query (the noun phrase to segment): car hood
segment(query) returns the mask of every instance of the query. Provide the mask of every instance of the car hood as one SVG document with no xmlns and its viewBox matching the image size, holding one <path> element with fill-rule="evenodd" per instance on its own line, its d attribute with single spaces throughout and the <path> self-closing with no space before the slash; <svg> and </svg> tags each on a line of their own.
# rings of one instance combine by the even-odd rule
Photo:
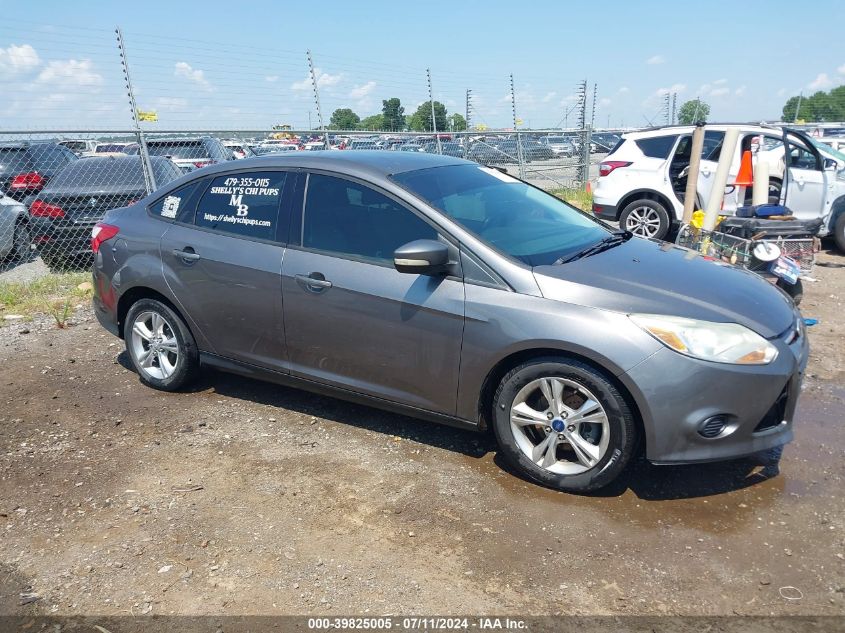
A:
<svg viewBox="0 0 845 633">
<path fill-rule="evenodd" d="M 671 315 L 717 322 L 737 322 L 768 338 L 776 337 L 793 324 L 795 316 L 792 302 L 784 293 L 759 276 L 746 270 L 702 256 L 697 252 L 671 244 L 637 238 L 633 238 L 617 247 L 564 264 L 534 267 L 534 275 L 545 298 L 625 313 L 646 313 Z"/>
</svg>

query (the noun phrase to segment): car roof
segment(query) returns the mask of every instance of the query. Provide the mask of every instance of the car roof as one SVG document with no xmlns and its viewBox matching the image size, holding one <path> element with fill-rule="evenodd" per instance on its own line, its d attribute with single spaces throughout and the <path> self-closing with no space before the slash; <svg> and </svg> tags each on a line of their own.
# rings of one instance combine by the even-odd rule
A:
<svg viewBox="0 0 845 633">
<path fill-rule="evenodd" d="M 356 151 L 319 150 L 310 152 L 294 152 L 282 154 L 273 154 L 243 159 L 234 162 L 221 163 L 203 168 L 202 173 L 209 175 L 233 170 L 262 169 L 273 167 L 283 167 L 309 169 L 324 169 L 352 175 L 356 174 L 383 177 L 399 173 L 421 169 L 453 165 L 476 164 L 471 161 L 437 154 L 403 152 L 369 151 L 364 150 Z"/>
<path fill-rule="evenodd" d="M 673 126 L 663 126 L 650 128 L 643 130 L 625 132 L 622 136 L 627 139 L 636 138 L 648 138 L 673 134 L 692 133 L 696 126 L 692 125 L 675 125 Z M 736 128 L 763 133 L 772 132 L 782 133 L 782 128 L 768 125 L 740 123 L 707 123 L 704 129 L 709 130 L 725 131 L 729 128 Z"/>
</svg>

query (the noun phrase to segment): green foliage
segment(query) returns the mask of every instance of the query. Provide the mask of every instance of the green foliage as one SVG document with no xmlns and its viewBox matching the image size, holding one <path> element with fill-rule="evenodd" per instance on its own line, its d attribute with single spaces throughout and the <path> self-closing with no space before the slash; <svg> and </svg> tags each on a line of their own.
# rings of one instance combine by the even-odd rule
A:
<svg viewBox="0 0 845 633">
<path fill-rule="evenodd" d="M 384 118 L 383 114 L 375 114 L 362 119 L 358 127 L 363 130 L 370 130 L 381 131 L 385 129 Z"/>
<path fill-rule="evenodd" d="M 794 96 L 789 98 L 783 107 L 781 121 L 792 122 L 796 120 L 814 121 L 818 122 L 829 121 L 840 121 L 845 120 L 845 85 L 833 89 L 827 93 L 823 91 L 818 91 L 812 95 L 804 97 Z"/>
<path fill-rule="evenodd" d="M 465 118 L 461 114 L 457 113 L 454 113 L 448 117 L 449 126 L 452 131 L 465 131 L 467 128 L 467 123 Z"/>
<path fill-rule="evenodd" d="M 433 131 L 432 127 L 431 106 L 431 101 L 426 101 L 420 105 L 410 119 L 409 126 L 413 131 L 422 132 L 429 132 Z M 434 104 L 436 128 L 438 132 L 448 130 L 447 116 L 447 112 L 445 107 L 442 103 L 435 101 Z"/>
<path fill-rule="evenodd" d="M 382 112 L 384 129 L 391 131 L 402 131 L 405 127 L 405 121 L 404 108 L 401 104 L 400 99 L 394 97 L 383 101 L 383 108 Z"/>
<path fill-rule="evenodd" d="M 343 130 L 352 130 L 357 128 L 360 122 L 360 117 L 349 108 L 339 108 L 332 113 L 330 121 L 330 129 Z"/>
<path fill-rule="evenodd" d="M 679 110 L 678 120 L 679 124 L 686 125 L 694 124 L 700 121 L 706 121 L 710 113 L 710 106 L 699 99 L 693 99 L 682 104 Z"/>
</svg>

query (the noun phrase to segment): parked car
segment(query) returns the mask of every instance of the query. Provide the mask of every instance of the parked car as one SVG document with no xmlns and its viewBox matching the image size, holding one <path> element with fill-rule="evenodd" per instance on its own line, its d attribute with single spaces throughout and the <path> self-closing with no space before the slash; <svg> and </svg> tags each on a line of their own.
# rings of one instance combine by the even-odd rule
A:
<svg viewBox="0 0 845 633">
<path fill-rule="evenodd" d="M 556 157 L 572 157 L 576 155 L 576 147 L 569 138 L 562 136 L 544 136 L 539 141 L 540 143 L 548 147 Z"/>
<path fill-rule="evenodd" d="M 97 145 L 97 141 L 92 139 L 69 139 L 58 141 L 59 144 L 67 148 L 73 152 L 78 156 L 95 151 Z"/>
<path fill-rule="evenodd" d="M 25 261 L 30 257 L 32 240 L 27 218 L 26 206 L 0 192 L 0 261 L 9 262 L 20 262 Z"/>
<path fill-rule="evenodd" d="M 377 144 L 377 141 L 373 140 L 365 140 L 353 139 L 346 147 L 347 150 L 383 150 L 383 148 Z"/>
<path fill-rule="evenodd" d="M 202 365 L 316 391 L 467 429 L 493 428 L 502 454 L 525 476 L 560 490 L 589 491 L 612 482 L 640 448 L 656 464 L 725 460 L 781 446 L 792 438 L 792 422 L 809 351 L 802 318 L 787 295 L 757 276 L 678 247 L 668 248 L 612 229 L 545 192 L 495 170 L 462 159 L 424 153 L 334 152 L 320 156 L 304 153 L 250 159 L 189 174 L 139 202 L 109 213 L 93 230 L 95 313 L 105 329 L 125 339 L 129 358 L 144 385 L 167 391 L 179 390 L 196 377 Z"/>
<path fill-rule="evenodd" d="M 89 264 L 91 259 L 90 238 L 92 228 L 108 210 L 124 206 L 146 196 L 145 182 L 139 156 L 105 156 L 87 158 L 71 163 L 55 176 L 50 182 L 29 204 L 28 219 L 30 230 L 44 262 L 53 270 L 62 270 L 84 264 Z M 162 186 L 181 176 L 181 170 L 170 160 L 160 157 L 151 157 L 150 162 L 157 185 Z"/>
<path fill-rule="evenodd" d="M 281 153 L 285 152 L 298 151 L 299 147 L 295 144 L 291 143 L 277 143 L 273 144 L 262 144 L 249 146 L 254 155 L 258 156 L 275 153 Z"/>
<path fill-rule="evenodd" d="M 249 146 L 245 143 L 236 139 L 228 140 L 221 141 L 223 145 L 232 152 L 234 159 L 243 159 L 254 155 Z"/>
<path fill-rule="evenodd" d="M 742 153 L 759 147 L 758 159 L 768 161 L 770 174 L 769 191 L 771 203 L 781 201 L 800 219 L 823 219 L 819 236 L 834 235 L 841 249 L 845 250 L 845 211 L 845 175 L 832 150 L 814 140 L 802 132 L 764 126 L 707 124 L 697 187 L 697 207 L 702 207 L 709 198 L 725 132 L 730 127 L 738 127 L 740 136 L 732 161 L 722 207 L 722 214 L 733 215 L 738 207 L 750 202 L 751 190 L 747 188 L 743 200 L 738 199 L 739 189 L 733 185 L 739 170 Z M 642 237 L 664 239 L 682 217 L 684 195 L 691 151 L 692 126 L 673 126 L 626 134 L 616 149 L 599 165 L 599 179 L 593 194 L 593 211 L 598 217 L 619 221 L 622 227 Z M 790 145 L 789 169 L 785 168 L 783 142 L 785 133 Z"/>
<path fill-rule="evenodd" d="M 611 153 L 621 140 L 621 137 L 615 134 L 609 133 L 593 133 L 591 140 L 591 152 L 596 153 Z"/>
<path fill-rule="evenodd" d="M 110 142 L 106 143 L 97 143 L 93 151 L 88 153 L 87 155 L 92 155 L 115 154 L 113 155 L 130 153 L 137 147 L 137 143 L 125 142 Z"/>
<path fill-rule="evenodd" d="M 150 155 L 164 157 L 172 160 L 184 173 L 221 162 L 225 162 L 234 159 L 232 151 L 226 148 L 219 139 L 212 137 L 189 137 L 191 138 L 154 139 L 146 141 L 147 148 Z M 138 153 L 137 148 L 131 153 Z"/>
<path fill-rule="evenodd" d="M 14 199 L 20 201 L 42 190 L 54 175 L 69 163 L 79 159 L 70 149 L 53 142 L 32 142 L 24 141 L 0 143 L 0 191 Z"/>
<path fill-rule="evenodd" d="M 438 152 L 438 146 L 436 142 L 431 142 L 422 146 L 422 151 L 430 153 L 442 153 L 444 155 L 455 157 L 464 157 L 464 149 L 459 143 L 451 142 L 441 142 Z"/>
</svg>

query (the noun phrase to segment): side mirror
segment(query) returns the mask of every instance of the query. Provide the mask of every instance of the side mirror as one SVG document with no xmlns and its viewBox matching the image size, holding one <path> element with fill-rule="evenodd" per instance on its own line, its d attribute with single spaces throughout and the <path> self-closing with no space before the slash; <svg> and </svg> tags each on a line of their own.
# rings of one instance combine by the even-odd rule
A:
<svg viewBox="0 0 845 633">
<path fill-rule="evenodd" d="M 836 171 L 838 166 L 837 161 L 831 158 L 824 158 L 824 164 L 823 169 L 826 171 Z"/>
<path fill-rule="evenodd" d="M 398 248 L 394 253 L 394 265 L 397 271 L 404 273 L 424 275 L 445 274 L 449 261 L 449 253 L 448 248 L 444 243 L 434 240 L 423 239 L 410 242 Z"/>
</svg>

